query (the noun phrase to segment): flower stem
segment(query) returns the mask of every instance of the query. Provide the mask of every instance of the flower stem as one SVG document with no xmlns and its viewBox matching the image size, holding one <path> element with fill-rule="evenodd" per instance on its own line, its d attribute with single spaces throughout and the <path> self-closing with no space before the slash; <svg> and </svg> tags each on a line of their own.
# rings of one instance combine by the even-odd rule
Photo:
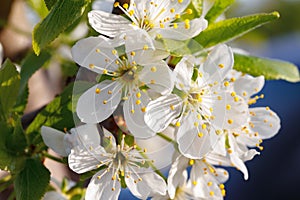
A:
<svg viewBox="0 0 300 200">
<path fill-rule="evenodd" d="M 45 157 L 60 163 L 65 164 L 65 161 L 64 163 L 63 159 L 56 157 L 46 152 L 44 152 L 41 154 Z"/>
</svg>

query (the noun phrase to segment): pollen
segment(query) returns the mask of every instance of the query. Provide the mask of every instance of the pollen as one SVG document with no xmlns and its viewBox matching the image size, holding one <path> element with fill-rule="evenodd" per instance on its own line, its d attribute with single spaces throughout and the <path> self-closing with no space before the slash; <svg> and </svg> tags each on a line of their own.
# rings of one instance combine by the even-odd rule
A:
<svg viewBox="0 0 300 200">
<path fill-rule="evenodd" d="M 199 123 L 198 125 L 198 122 L 194 122 L 194 126 L 197 127 L 198 127 Z"/>
<path fill-rule="evenodd" d="M 174 7 L 173 9 L 172 7 L 170 10 L 171 13 L 174 13 L 175 11 Z"/>
<path fill-rule="evenodd" d="M 217 97 L 218 100 L 222 100 L 222 97 L 220 96 Z"/>
<path fill-rule="evenodd" d="M 100 53 L 100 49 L 98 49 L 94 50 L 98 53 Z"/>
<path fill-rule="evenodd" d="M 207 127 L 206 124 L 202 124 L 202 128 L 204 131 Z"/>
<path fill-rule="evenodd" d="M 247 93 L 245 92 L 242 93 L 243 96 L 247 96 Z"/>
<path fill-rule="evenodd" d="M 108 72 L 105 68 L 102 72 L 103 74 L 107 74 Z"/>
<path fill-rule="evenodd" d="M 112 94 L 112 91 L 110 90 L 108 90 L 108 94 Z"/>
<path fill-rule="evenodd" d="M 212 191 L 210 191 L 209 194 L 210 196 L 214 196 L 214 192 Z"/>
<path fill-rule="evenodd" d="M 211 181 L 207 183 L 208 186 L 212 186 L 213 184 Z"/>
<path fill-rule="evenodd" d="M 175 109 L 174 105 L 170 105 L 170 108 L 173 112 Z"/>
<path fill-rule="evenodd" d="M 173 23 L 173 28 L 176 29 L 178 28 L 178 24 L 177 23 Z"/>
<path fill-rule="evenodd" d="M 90 64 L 89 66 L 92 70 L 93 68 L 94 70 L 95 66 L 94 64 Z"/>
<path fill-rule="evenodd" d="M 201 132 L 199 132 L 198 135 L 199 138 L 201 138 L 205 135 Z"/>
<path fill-rule="evenodd" d="M 120 5 L 119 2 L 115 2 L 114 5 L 114 7 L 118 7 Z"/>
<path fill-rule="evenodd" d="M 146 111 L 146 107 L 142 107 L 141 110 L 144 114 Z"/>
<path fill-rule="evenodd" d="M 151 66 L 151 72 L 156 72 L 157 70 L 157 68 L 153 66 L 152 68 Z"/>
<path fill-rule="evenodd" d="M 227 87 L 231 84 L 227 81 L 225 81 L 224 84 L 225 87 Z"/>
<path fill-rule="evenodd" d="M 196 185 L 198 184 L 197 181 L 193 181 L 193 185 L 197 186 Z"/>
<path fill-rule="evenodd" d="M 189 165 L 194 165 L 195 164 L 195 160 L 191 159 L 189 161 Z"/>
<path fill-rule="evenodd" d="M 182 3 L 184 1 L 182 0 L 178 0 L 178 3 Z"/>
<path fill-rule="evenodd" d="M 176 122 L 175 125 L 177 127 L 179 127 L 181 125 L 180 122 Z"/>
<path fill-rule="evenodd" d="M 151 84 L 155 84 L 155 80 L 151 80 L 150 82 Z"/>
<path fill-rule="evenodd" d="M 139 91 L 137 94 L 136 92 L 136 97 L 139 98 L 141 97 L 141 93 Z"/>
<path fill-rule="evenodd" d="M 144 45 L 143 48 L 143 50 L 148 50 L 149 48 L 149 46 L 148 45 Z"/>
<path fill-rule="evenodd" d="M 224 69 L 224 64 L 219 64 L 218 67 L 222 69 L 223 67 Z"/>
<path fill-rule="evenodd" d="M 233 122 L 232 118 L 231 120 L 230 118 L 228 121 L 228 124 L 232 124 Z"/>
<path fill-rule="evenodd" d="M 239 101 L 239 99 L 236 95 L 236 97 L 234 97 L 234 101 L 237 102 Z"/>
<path fill-rule="evenodd" d="M 102 91 L 98 88 L 96 88 L 95 93 L 98 94 Z"/>
<path fill-rule="evenodd" d="M 193 13 L 193 10 L 192 9 L 187 9 L 186 11 L 188 15 L 189 13 L 189 15 Z"/>
<path fill-rule="evenodd" d="M 234 77 L 230 79 L 230 82 L 235 82 L 236 80 Z"/>
<path fill-rule="evenodd" d="M 140 105 L 141 104 L 141 100 L 136 100 L 136 105 Z"/>
<path fill-rule="evenodd" d="M 125 9 L 128 9 L 129 5 L 126 3 L 124 3 L 122 7 Z"/>
<path fill-rule="evenodd" d="M 103 104 L 107 104 L 107 100 L 105 100 L 104 99 Z"/>
<path fill-rule="evenodd" d="M 233 91 L 231 94 L 232 97 L 235 97 L 236 95 L 235 91 L 234 93 Z"/>
<path fill-rule="evenodd" d="M 135 112 L 134 108 L 133 110 L 132 108 L 131 113 L 134 114 Z"/>
<path fill-rule="evenodd" d="M 160 23 L 160 28 L 164 28 L 165 27 L 163 23 Z"/>
<path fill-rule="evenodd" d="M 131 56 L 135 56 L 136 54 L 133 50 L 130 54 Z"/>
<path fill-rule="evenodd" d="M 226 110 L 231 110 L 231 105 L 227 104 L 226 106 Z"/>
<path fill-rule="evenodd" d="M 117 52 L 114 48 L 114 50 L 112 50 L 112 54 L 115 55 L 117 54 Z"/>
</svg>

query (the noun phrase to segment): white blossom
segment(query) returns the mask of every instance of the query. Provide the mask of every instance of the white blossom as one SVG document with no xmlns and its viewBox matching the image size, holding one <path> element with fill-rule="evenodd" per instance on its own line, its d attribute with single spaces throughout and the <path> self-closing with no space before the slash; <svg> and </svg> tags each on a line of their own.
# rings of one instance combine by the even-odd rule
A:
<svg viewBox="0 0 300 200">
<path fill-rule="evenodd" d="M 131 0 L 129 5 L 126 3 L 122 5 L 118 2 L 114 3 L 114 6 L 122 10 L 126 17 L 121 16 L 98 10 L 94 10 L 88 13 L 89 22 L 94 29 L 101 34 L 111 37 L 115 37 L 120 33 L 130 30 L 142 29 L 147 31 L 152 37 L 158 36 L 160 37 L 178 40 L 185 40 L 194 37 L 207 27 L 208 23 L 203 17 L 190 20 L 186 19 L 181 22 L 173 22 L 176 20 L 180 19 L 181 15 L 192 14 L 192 9 L 186 9 L 190 2 L 190 0 L 180 0 L 176 1 L 164 0 L 147 0 L 143 1 L 137 0 Z"/>
</svg>

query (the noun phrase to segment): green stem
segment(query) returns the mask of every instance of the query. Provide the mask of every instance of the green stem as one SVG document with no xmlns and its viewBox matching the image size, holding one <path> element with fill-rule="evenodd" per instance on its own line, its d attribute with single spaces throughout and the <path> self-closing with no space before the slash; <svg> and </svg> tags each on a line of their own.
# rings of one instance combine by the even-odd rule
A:
<svg viewBox="0 0 300 200">
<path fill-rule="evenodd" d="M 175 149 L 178 150 L 178 146 L 177 142 L 173 140 L 173 139 L 166 135 L 162 133 L 157 133 L 157 135 L 161 137 L 163 139 L 173 144 Z"/>
<path fill-rule="evenodd" d="M 67 164 L 63 161 L 63 159 L 56 157 L 46 152 L 41 153 L 43 154 L 43 156 L 50 159 L 63 164 Z"/>
</svg>

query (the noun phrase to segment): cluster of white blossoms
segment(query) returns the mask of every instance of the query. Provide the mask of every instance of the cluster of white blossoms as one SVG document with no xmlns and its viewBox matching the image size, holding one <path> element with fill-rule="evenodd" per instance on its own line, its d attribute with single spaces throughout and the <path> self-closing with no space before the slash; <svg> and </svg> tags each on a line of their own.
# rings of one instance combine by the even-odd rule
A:
<svg viewBox="0 0 300 200">
<path fill-rule="evenodd" d="M 76 103 L 76 113 L 83 124 L 71 130 L 71 136 L 47 127 L 42 128 L 42 135 L 46 144 L 62 156 L 68 156 L 69 167 L 78 174 L 96 170 L 87 188 L 86 200 L 103 199 L 118 199 L 122 187 L 127 187 L 133 195 L 141 199 L 195 199 L 223 199 L 226 193 L 224 184 L 229 176 L 228 172 L 221 166 L 234 166 L 244 174 L 244 178 L 248 179 L 248 172 L 244 163 L 260 153 L 262 141 L 275 135 L 280 127 L 280 118 L 268 107 L 252 107 L 261 96 L 255 96 L 264 86 L 264 77 L 252 77 L 233 70 L 234 59 L 232 49 L 224 44 L 207 49 L 207 54 L 189 55 L 181 56 L 174 65 L 174 57 L 164 46 L 164 39 L 180 41 L 191 39 L 207 27 L 207 21 L 202 17 L 190 20 L 186 18 L 182 20 L 182 16 L 191 14 L 192 10 L 188 8 L 190 0 L 131 0 L 129 4 L 114 3 L 114 7 L 120 9 L 124 15 L 116 15 L 101 11 L 92 11 L 88 14 L 90 25 L 101 35 L 80 40 L 72 48 L 73 59 L 79 65 L 98 74 L 97 83 L 82 94 Z M 128 134 L 137 139 L 147 140 L 157 135 L 171 140 L 175 147 L 172 164 L 166 179 L 155 166 L 155 161 L 147 157 L 146 150 L 133 143 L 125 142 Z M 113 115 L 118 107 L 122 107 L 122 114 L 127 131 L 120 130 L 113 134 L 99 125 Z M 174 128 L 174 138 L 169 138 L 161 133 L 169 127 Z"/>
</svg>

